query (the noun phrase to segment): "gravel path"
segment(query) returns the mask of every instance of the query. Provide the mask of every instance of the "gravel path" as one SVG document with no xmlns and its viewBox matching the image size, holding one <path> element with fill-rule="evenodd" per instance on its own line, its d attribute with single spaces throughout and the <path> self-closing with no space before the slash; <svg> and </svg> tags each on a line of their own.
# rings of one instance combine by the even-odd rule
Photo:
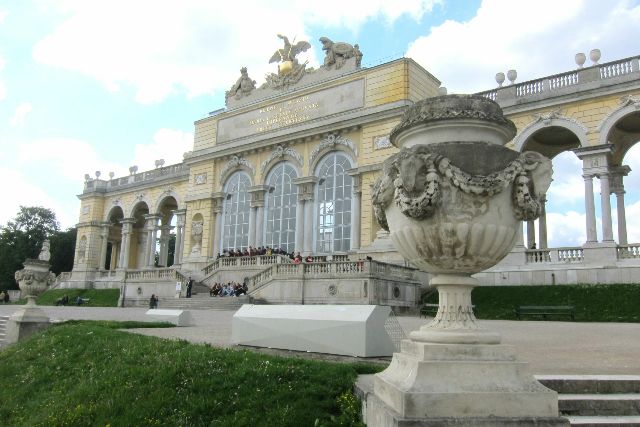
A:
<svg viewBox="0 0 640 427">
<path fill-rule="evenodd" d="M 537 321 L 479 321 L 483 327 L 501 333 L 503 344 L 516 345 L 519 360 L 528 363 L 533 374 L 640 374 L 640 323 L 592 323 Z M 231 327 L 233 311 L 191 310 L 195 326 L 185 327 L 132 330 L 137 333 L 169 339 L 182 339 L 196 343 L 207 343 L 220 347 L 231 347 Z M 71 307 L 41 307 L 51 319 L 131 320 L 150 321 L 145 308 L 95 308 Z M 426 320 L 414 317 L 397 317 L 406 333 L 426 324 Z M 0 305 L 0 316 L 8 316 L 21 307 Z M 354 360 L 351 358 L 343 358 L 325 355 L 310 355 L 314 357 L 335 360 Z M 300 356 L 286 351 L 269 351 L 275 353 Z"/>
</svg>

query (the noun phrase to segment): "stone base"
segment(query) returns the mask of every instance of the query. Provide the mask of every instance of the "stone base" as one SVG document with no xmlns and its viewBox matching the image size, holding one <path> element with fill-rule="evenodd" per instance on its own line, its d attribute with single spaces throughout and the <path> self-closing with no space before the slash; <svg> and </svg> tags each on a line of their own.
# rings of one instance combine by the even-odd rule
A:
<svg viewBox="0 0 640 427">
<path fill-rule="evenodd" d="M 560 417 L 453 417 L 428 418 L 420 419 L 403 417 L 385 404 L 374 393 L 368 393 L 363 401 L 363 421 L 370 427 L 484 427 L 568 427 L 570 424 L 568 419 Z"/>
<path fill-rule="evenodd" d="M 388 369 L 374 376 L 374 395 L 387 409 L 376 409 L 372 414 L 396 413 L 395 419 L 414 420 L 444 418 L 504 418 L 509 420 L 534 419 L 552 419 L 558 417 L 558 406 L 557 393 L 543 386 L 529 374 L 525 363 L 516 362 L 515 347 L 495 344 L 436 344 L 403 340 L 401 353 L 395 353 Z M 382 425 L 396 425 L 385 421 Z"/>
<path fill-rule="evenodd" d="M 14 313 L 9 319 L 7 324 L 6 343 L 15 343 L 28 337 L 51 326 L 50 320 L 43 310 L 37 307 L 31 306 L 25 306 L 24 308 Z"/>
</svg>

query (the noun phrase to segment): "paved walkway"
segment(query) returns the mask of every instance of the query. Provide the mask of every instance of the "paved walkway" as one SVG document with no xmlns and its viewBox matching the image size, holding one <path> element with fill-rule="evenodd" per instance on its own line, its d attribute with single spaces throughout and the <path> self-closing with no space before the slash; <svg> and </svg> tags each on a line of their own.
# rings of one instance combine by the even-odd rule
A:
<svg viewBox="0 0 640 427">
<path fill-rule="evenodd" d="M 503 343 L 516 346 L 519 360 L 528 363 L 533 374 L 621 374 L 636 375 L 640 374 L 640 323 L 591 323 L 536 321 L 486 321 L 479 321 L 485 328 L 499 332 Z M 196 326 L 176 328 L 140 329 L 134 332 L 165 338 L 183 339 L 196 343 L 207 343 L 221 347 L 233 347 L 230 342 L 233 311 L 219 311 L 191 310 Z M 51 319 L 131 320 L 149 321 L 145 308 L 95 308 L 71 307 L 41 307 Z M 398 317 L 399 322 L 407 333 L 425 324 L 427 320 L 414 317 Z M 0 305 L 0 316 L 8 316 L 21 307 Z M 328 355 L 321 358 L 338 359 Z"/>
</svg>

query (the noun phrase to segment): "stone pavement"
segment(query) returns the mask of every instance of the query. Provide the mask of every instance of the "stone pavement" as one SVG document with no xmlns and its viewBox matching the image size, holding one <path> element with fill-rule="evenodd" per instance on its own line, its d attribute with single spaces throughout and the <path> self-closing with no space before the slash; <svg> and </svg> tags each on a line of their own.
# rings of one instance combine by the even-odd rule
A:
<svg viewBox="0 0 640 427">
<path fill-rule="evenodd" d="M 640 323 L 589 323 L 542 321 L 479 321 L 485 328 L 499 332 L 503 343 L 516 346 L 519 360 L 528 363 L 533 374 L 547 374 L 577 375 L 618 374 L 640 375 Z M 153 329 L 138 329 L 133 332 L 164 338 L 181 339 L 196 343 L 207 343 L 220 347 L 233 347 L 230 342 L 233 311 L 191 310 L 195 326 Z M 65 307 L 41 307 L 51 319 L 132 320 L 151 321 L 145 314 L 147 308 L 94 308 L 69 306 Z M 397 317 L 406 333 L 417 329 L 428 320 L 415 317 Z M 0 316 L 9 316 L 21 306 L 0 305 Z M 311 355 L 319 358 L 333 360 L 363 360 L 352 358 L 344 358 L 325 355 Z M 270 351 L 277 354 L 294 355 L 298 352 Z"/>
</svg>

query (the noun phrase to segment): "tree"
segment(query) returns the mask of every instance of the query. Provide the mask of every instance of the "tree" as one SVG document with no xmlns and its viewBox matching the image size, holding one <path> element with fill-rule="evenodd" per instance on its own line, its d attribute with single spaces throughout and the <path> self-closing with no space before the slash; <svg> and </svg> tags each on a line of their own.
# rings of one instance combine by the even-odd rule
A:
<svg viewBox="0 0 640 427">
<path fill-rule="evenodd" d="M 19 211 L 13 221 L 9 221 L 6 226 L 0 227 L 0 289 L 17 288 L 14 278 L 15 271 L 20 270 L 24 261 L 29 258 L 37 258 L 43 242 L 47 237 L 51 238 L 59 232 L 60 227 L 53 211 L 43 207 L 30 207 L 20 206 Z M 73 259 L 73 247 L 70 254 Z M 59 257 L 65 257 L 61 253 Z"/>
<path fill-rule="evenodd" d="M 62 272 L 67 272 L 73 270 L 74 255 L 76 242 L 77 230 L 74 226 L 74 228 L 70 228 L 65 231 L 59 231 L 50 236 L 50 247 L 51 257 L 50 261 L 51 267 L 51 271 L 58 275 Z"/>
</svg>

